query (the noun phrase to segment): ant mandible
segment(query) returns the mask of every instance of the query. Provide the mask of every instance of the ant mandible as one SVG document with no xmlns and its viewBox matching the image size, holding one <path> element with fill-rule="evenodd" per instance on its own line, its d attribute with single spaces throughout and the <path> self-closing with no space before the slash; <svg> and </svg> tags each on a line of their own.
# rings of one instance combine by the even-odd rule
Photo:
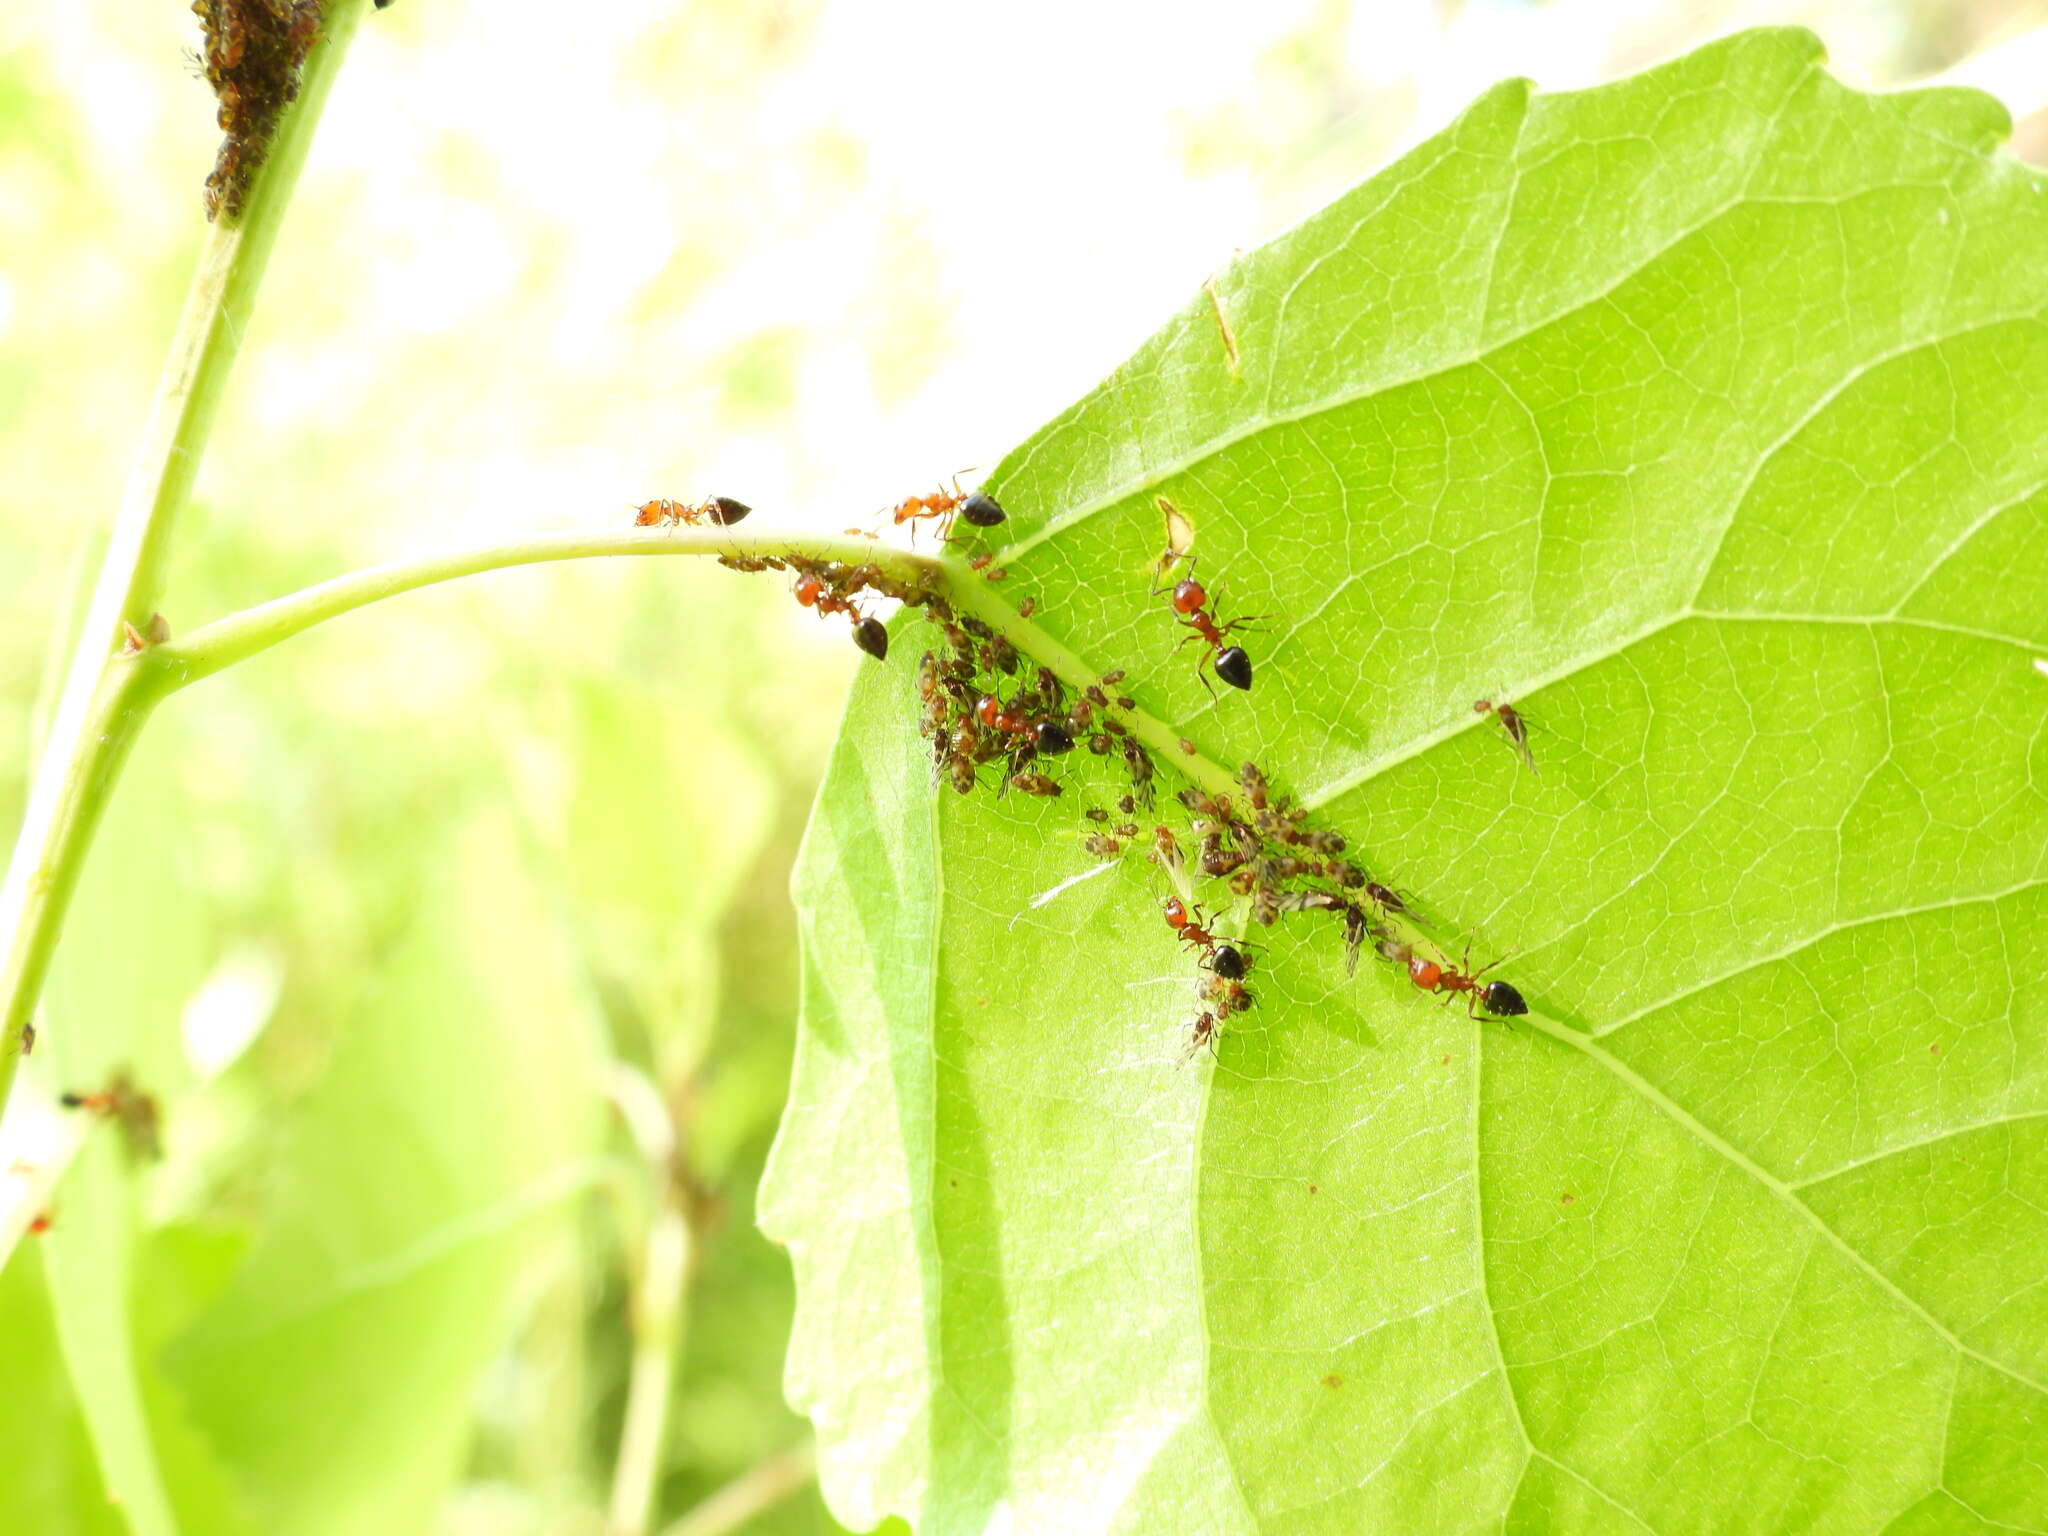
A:
<svg viewBox="0 0 2048 1536">
<path fill-rule="evenodd" d="M 1252 663 L 1246 651 L 1239 645 L 1226 644 L 1226 637 L 1235 630 L 1256 628 L 1257 618 L 1242 618 L 1219 624 L 1209 611 L 1210 599 L 1205 587 L 1193 576 L 1194 562 L 1190 559 L 1189 574 L 1170 589 L 1169 601 L 1181 624 L 1192 631 L 1181 643 L 1199 639 L 1207 649 L 1197 665 L 1197 675 L 1214 696 L 1204 668 L 1210 668 L 1226 683 L 1241 690 L 1250 690 L 1253 678 Z M 1154 596 L 1167 591 L 1164 587 L 1154 586 Z"/>
</svg>

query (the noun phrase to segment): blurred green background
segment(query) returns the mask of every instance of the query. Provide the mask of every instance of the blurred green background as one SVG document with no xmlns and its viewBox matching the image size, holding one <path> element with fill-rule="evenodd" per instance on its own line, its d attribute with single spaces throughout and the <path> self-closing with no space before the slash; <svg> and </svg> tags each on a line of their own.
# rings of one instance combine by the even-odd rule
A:
<svg viewBox="0 0 2048 1536">
<path fill-rule="evenodd" d="M 778 1392 L 791 1300 L 787 1264 L 752 1228 L 752 1195 L 784 1091 L 798 996 L 786 877 L 856 652 L 763 579 L 668 559 L 545 566 L 433 589 L 339 621 L 173 700 L 132 762 L 72 917 L 22 1100 L 130 1068 L 163 1102 L 168 1157 L 137 1171 L 98 1133 L 56 1194 L 57 1228 L 0 1272 L 0 1531 L 600 1532 L 615 1470 L 647 1234 L 663 1202 L 689 1210 L 699 1241 L 657 1476 L 656 1529 L 807 1435 Z M 320 132 L 181 539 L 166 612 L 175 631 L 358 565 L 509 529 L 619 525 L 648 496 L 738 495 L 766 522 L 836 529 L 998 454 L 1113 366 L 1218 263 L 1322 204 L 1508 73 L 1560 88 L 1604 80 L 1744 24 L 1808 24 L 1855 84 L 1908 82 L 2048 21 L 2048 0 L 1821 3 L 1293 3 L 1166 10 L 1117 2 L 1008 8 L 740 0 L 577 7 L 405 0 L 367 19 Z M 215 133 L 184 10 L 90 1 L 0 14 L 0 736 L 0 813 L 19 814 L 34 723 L 124 476 L 197 247 Z M 733 1530 L 836 1530 L 807 1486 Z M 2038 116 L 2016 147 L 2048 147 Z"/>
</svg>

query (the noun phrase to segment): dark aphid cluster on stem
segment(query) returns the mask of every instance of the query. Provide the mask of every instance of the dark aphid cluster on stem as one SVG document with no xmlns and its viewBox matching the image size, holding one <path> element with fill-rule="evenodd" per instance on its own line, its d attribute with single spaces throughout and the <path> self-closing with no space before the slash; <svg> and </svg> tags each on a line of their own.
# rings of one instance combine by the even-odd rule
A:
<svg viewBox="0 0 2048 1536">
<path fill-rule="evenodd" d="M 285 108 L 297 98 L 304 62 L 320 33 L 320 0 L 194 0 L 192 10 L 200 19 L 203 36 L 200 67 L 217 100 L 217 123 L 224 136 L 204 188 L 208 219 L 239 217 L 256 171 L 266 159 Z"/>
</svg>

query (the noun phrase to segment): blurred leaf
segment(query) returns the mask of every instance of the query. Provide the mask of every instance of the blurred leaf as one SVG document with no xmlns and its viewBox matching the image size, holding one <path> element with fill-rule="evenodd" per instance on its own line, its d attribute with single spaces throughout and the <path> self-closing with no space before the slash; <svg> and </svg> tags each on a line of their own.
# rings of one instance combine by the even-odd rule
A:
<svg viewBox="0 0 2048 1536">
<path fill-rule="evenodd" d="M 55 967 L 36 1065 L 52 1074 L 57 1089 L 99 1089 L 116 1070 L 125 1070 L 163 1106 L 173 1106 L 186 1079 L 169 1002 L 187 992 L 206 966 L 203 885 L 183 863 L 190 846 L 162 835 L 183 809 L 176 770 L 179 735 L 166 731 L 144 740 L 94 847 Z M 132 1327 L 138 1200 L 135 1173 L 111 1126 L 97 1129 L 58 1192 L 58 1217 L 47 1251 L 57 1328 L 108 1485 L 138 1536 L 174 1531 L 174 1485 L 182 1484 L 197 1508 L 178 1497 L 188 1515 L 207 1510 L 210 1529 L 231 1530 L 202 1446 L 177 1465 L 161 1465 L 145 1401 L 160 1391 L 152 1361 L 137 1349 Z"/>
<path fill-rule="evenodd" d="M 1995 103 L 1954 91 L 1868 98 L 1831 82 L 1806 34 L 1749 33 L 1610 88 L 1546 97 L 1509 82 L 1399 164 L 1223 274 L 1107 383 L 1015 453 L 991 481 L 1013 515 L 1005 597 L 1035 596 L 1043 625 L 1096 667 L 1145 666 L 1132 691 L 1228 765 L 1254 757 L 1391 883 L 1420 892 L 1441 938 L 1512 962 L 1532 1017 L 1474 1024 L 1376 964 L 1347 981 L 1333 924 L 1273 930 L 1253 1013 L 1185 1068 L 1192 968 L 1157 917 L 1158 884 L 1136 858 L 1037 911 L 1028 898 L 1081 870 L 1074 805 L 1117 793 L 1082 761 L 1058 804 L 935 797 L 914 722 L 914 632 L 860 681 L 801 865 L 806 1006 L 794 1091 L 762 1203 L 799 1276 L 789 1390 L 818 1426 L 826 1491 L 850 1525 L 900 1512 L 920 1530 L 1945 1530 L 2047 1527 L 2048 992 L 2048 731 L 2031 653 L 2047 647 L 2048 182 L 1990 151 L 2007 126 Z M 1202 572 L 1225 615 L 1270 613 L 1255 692 L 1210 703 L 1140 573 L 1159 546 L 1159 495 L 1194 519 Z M 1540 778 L 1470 706 L 1481 695 L 1528 702 Z"/>
<path fill-rule="evenodd" d="M 592 1030 L 559 941 L 519 870 L 507 862 L 503 832 L 484 820 L 443 834 L 444 874 L 422 898 L 420 926 L 367 990 L 329 1071 L 298 1115 L 277 1168 L 273 1219 L 226 1293 L 173 1347 L 170 1370 L 204 1428 L 243 1481 L 265 1532 L 382 1532 L 420 1528 L 460 1468 L 477 1377 L 506 1332 L 513 1289 L 572 1216 L 575 1194 L 590 1180 Z"/>
<path fill-rule="evenodd" d="M 0 1529 L 58 1536 L 122 1536 L 128 1529 L 98 1472 L 90 1438 L 57 1341 L 48 1291 L 35 1245 L 24 1245 L 0 1271 L 0 1318 L 6 1319 L 5 1348 L 0 1348 L 0 1444 L 34 1452 L 11 1457 L 6 1478 L 0 1480 Z"/>
</svg>

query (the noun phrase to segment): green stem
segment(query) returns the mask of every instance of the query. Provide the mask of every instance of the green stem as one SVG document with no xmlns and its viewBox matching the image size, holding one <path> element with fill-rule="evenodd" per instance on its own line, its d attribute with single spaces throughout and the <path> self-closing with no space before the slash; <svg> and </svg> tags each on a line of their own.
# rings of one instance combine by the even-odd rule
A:
<svg viewBox="0 0 2048 1536">
<path fill-rule="evenodd" d="M 943 580 L 944 566 L 931 558 L 881 548 L 869 541 L 848 536 L 820 537 L 762 531 L 687 528 L 675 531 L 628 529 L 615 532 L 535 535 L 366 568 L 228 616 L 154 651 L 172 673 L 171 687 L 181 687 L 278 644 L 322 622 L 399 593 L 495 569 L 553 561 L 604 556 L 733 555 L 763 557 L 798 555 L 816 559 L 875 564 L 895 577 L 929 585 Z"/>
<path fill-rule="evenodd" d="M 816 1476 L 815 1452 L 808 1443 L 771 1456 L 728 1483 L 666 1529 L 661 1536 L 728 1536 L 808 1485 Z"/>
<path fill-rule="evenodd" d="M 645 1536 L 653 1510 L 677 1362 L 686 1338 L 688 1287 L 693 1266 L 696 1236 L 678 1161 L 678 1132 L 658 1089 L 646 1076 L 623 1064 L 614 1065 L 613 1098 L 645 1162 L 652 1188 L 658 1191 L 654 1215 L 645 1234 L 641 1267 L 630 1296 L 630 1320 L 633 1350 L 606 1536 Z"/>
<path fill-rule="evenodd" d="M 89 844 L 121 766 L 168 675 L 152 658 L 123 657 L 124 623 L 144 631 L 161 600 L 172 531 L 193 485 L 263 273 L 324 103 L 366 0 L 338 0 L 325 20 L 323 36 L 307 60 L 298 101 L 287 111 L 238 221 L 210 229 L 108 544 L 47 740 L 40 754 L 26 811 L 0 894 L 0 1104 L 11 1087 L 24 1026 L 32 1017 Z"/>
</svg>

